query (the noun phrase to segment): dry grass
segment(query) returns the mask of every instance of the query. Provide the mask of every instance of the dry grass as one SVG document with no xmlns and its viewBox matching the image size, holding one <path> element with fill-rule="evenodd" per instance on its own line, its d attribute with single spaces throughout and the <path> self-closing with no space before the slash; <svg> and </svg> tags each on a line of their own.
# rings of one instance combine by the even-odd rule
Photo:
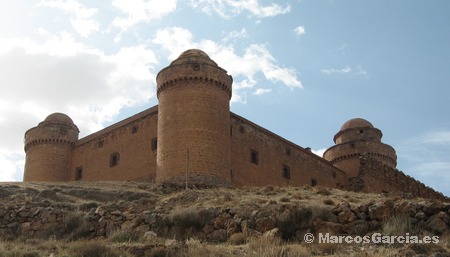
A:
<svg viewBox="0 0 450 257">
<path fill-rule="evenodd" d="M 28 203 L 37 202 L 43 206 L 65 206 L 73 213 L 67 217 L 63 227 L 49 227 L 34 238 L 30 238 L 18 232 L 7 240 L 2 236 L 0 242 L 0 257 L 13 257 L 64 256 L 117 256 L 130 257 L 134 256 L 153 257 L 171 256 L 176 257 L 215 256 L 277 257 L 336 256 L 354 257 L 365 256 L 398 256 L 400 248 L 378 245 L 357 245 L 311 244 L 299 243 L 295 231 L 309 227 L 315 216 L 326 221 L 332 207 L 343 200 L 352 202 L 352 206 L 385 200 L 384 195 L 364 194 L 325 188 L 305 186 L 301 187 L 283 187 L 268 186 L 261 188 L 246 187 L 233 189 L 215 188 L 198 190 L 194 189 L 178 191 L 148 183 L 122 181 L 116 182 L 27 183 L 0 183 L 0 202 L 6 205 L 19 202 Z M 217 208 L 222 210 L 227 209 L 239 209 L 238 218 L 250 220 L 254 210 L 275 210 L 281 206 L 286 209 L 279 212 L 276 218 L 276 224 L 285 240 L 267 237 L 248 237 L 241 233 L 232 234 L 226 243 L 208 244 L 195 237 L 195 232 L 211 221 L 212 215 L 204 210 Z M 172 230 L 166 234 L 156 231 L 159 237 L 151 239 L 144 239 L 134 232 L 116 231 L 107 239 L 89 240 L 91 234 L 89 225 L 82 214 L 98 207 L 126 210 L 132 209 L 136 212 L 147 210 L 165 214 L 167 218 L 163 221 L 166 225 L 177 227 L 179 231 Z M 405 217 L 395 216 L 383 224 L 383 232 L 387 234 L 410 233 L 415 229 Z M 450 236 L 443 236 L 439 246 L 450 252 Z M 167 244 L 168 240 L 176 238 L 175 244 Z"/>
</svg>

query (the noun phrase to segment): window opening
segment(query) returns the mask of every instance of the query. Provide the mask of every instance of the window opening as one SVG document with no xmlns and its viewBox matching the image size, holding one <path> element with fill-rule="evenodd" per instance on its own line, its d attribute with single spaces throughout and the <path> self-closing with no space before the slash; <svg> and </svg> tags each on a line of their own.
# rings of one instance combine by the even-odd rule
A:
<svg viewBox="0 0 450 257">
<path fill-rule="evenodd" d="M 81 180 L 83 175 L 82 172 L 83 174 L 83 170 L 82 166 L 80 166 L 76 168 L 75 175 L 75 180 Z"/>
<path fill-rule="evenodd" d="M 251 162 L 255 164 L 258 164 L 259 162 L 259 158 L 258 153 L 257 151 L 252 149 L 251 152 Z"/>
<path fill-rule="evenodd" d="M 119 159 L 119 153 L 115 152 L 116 153 L 111 154 L 110 159 L 110 167 L 112 167 L 118 165 Z"/>
<path fill-rule="evenodd" d="M 290 167 L 286 165 L 283 165 L 282 176 L 287 179 L 290 179 L 291 178 Z"/>
</svg>

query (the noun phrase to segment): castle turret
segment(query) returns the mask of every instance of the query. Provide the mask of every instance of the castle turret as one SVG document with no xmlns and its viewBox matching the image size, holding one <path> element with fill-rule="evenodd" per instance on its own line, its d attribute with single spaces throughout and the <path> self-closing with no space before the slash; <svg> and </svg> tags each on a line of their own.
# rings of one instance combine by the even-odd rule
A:
<svg viewBox="0 0 450 257">
<path fill-rule="evenodd" d="M 231 97 L 232 78 L 205 53 L 200 50 L 192 49 L 184 52 L 167 67 L 160 71 L 157 77 L 157 96 L 159 101 L 158 114 L 158 134 L 157 167 L 156 182 L 183 184 L 187 181 L 189 184 L 218 185 L 226 185 L 230 183 L 230 112 L 229 101 Z"/>
<path fill-rule="evenodd" d="M 77 127 L 67 115 L 60 113 L 54 113 L 50 115 L 36 127 L 29 129 L 25 134 L 25 149 L 26 155 L 24 177 L 24 182 L 35 181 L 64 181 L 69 180 L 69 171 L 71 162 L 72 148 L 73 144 L 78 138 L 79 131 Z"/>
<path fill-rule="evenodd" d="M 361 155 L 368 156 L 392 168 L 396 168 L 396 160 L 397 158 L 395 150 L 390 146 L 381 142 L 382 132 L 366 120 L 360 118 L 356 118 L 348 121 L 343 124 L 340 130 L 334 137 L 335 145 L 326 150 L 323 157 L 337 167 L 347 172 L 348 176 L 351 177 L 357 176 L 359 169 L 360 162 L 359 159 Z"/>
</svg>

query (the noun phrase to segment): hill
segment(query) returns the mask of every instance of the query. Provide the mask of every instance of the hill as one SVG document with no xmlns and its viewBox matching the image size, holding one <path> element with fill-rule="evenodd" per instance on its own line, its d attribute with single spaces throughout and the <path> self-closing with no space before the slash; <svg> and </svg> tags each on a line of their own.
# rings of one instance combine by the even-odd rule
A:
<svg viewBox="0 0 450 257">
<path fill-rule="evenodd" d="M 327 255 L 342 256 L 450 256 L 450 204 L 434 200 L 406 199 L 396 196 L 357 193 L 318 187 L 303 187 L 191 188 L 187 190 L 180 187 L 128 181 L 124 182 L 13 183 L 0 183 L 0 257 L 69 256 L 249 256 L 323 256 Z M 314 235 L 315 241 L 309 244 L 304 241 Z M 416 243 L 420 240 L 427 243 Z"/>
</svg>

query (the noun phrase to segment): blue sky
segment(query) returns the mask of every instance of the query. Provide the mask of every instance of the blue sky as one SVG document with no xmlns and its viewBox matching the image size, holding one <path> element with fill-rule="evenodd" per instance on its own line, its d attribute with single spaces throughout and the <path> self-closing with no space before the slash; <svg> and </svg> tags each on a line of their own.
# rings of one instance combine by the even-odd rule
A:
<svg viewBox="0 0 450 257">
<path fill-rule="evenodd" d="M 165 0 L 124 0 L 102 1 L 72 0 L 17 0 L 0 2 L 0 84 L 0 181 L 21 181 L 23 174 L 23 136 L 26 130 L 36 125 L 52 112 L 67 113 L 80 128 L 82 137 L 156 104 L 155 89 L 155 75 L 183 51 L 192 48 L 202 49 L 234 78 L 231 107 L 233 111 L 303 147 L 311 147 L 318 155 L 333 144 L 333 137 L 345 121 L 357 117 L 365 118 L 384 133 L 382 141 L 396 148 L 399 169 L 450 197 L 450 170 L 450 1 L 442 0 L 425 1 L 411 0 L 388 1 L 334 0 L 267 1 L 263 0 L 193 0 L 187 1 Z"/>
</svg>

